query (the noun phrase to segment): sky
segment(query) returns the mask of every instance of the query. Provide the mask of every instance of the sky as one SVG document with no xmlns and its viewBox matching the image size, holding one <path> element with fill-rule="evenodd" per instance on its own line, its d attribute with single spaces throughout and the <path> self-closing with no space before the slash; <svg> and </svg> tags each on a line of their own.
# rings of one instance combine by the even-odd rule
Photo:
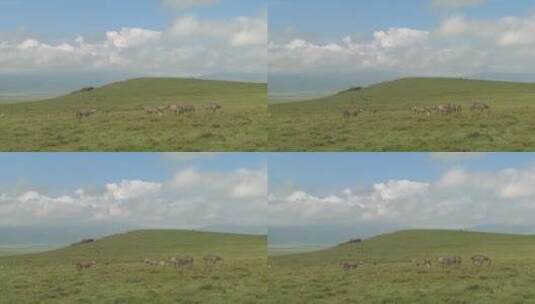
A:
<svg viewBox="0 0 535 304">
<path fill-rule="evenodd" d="M 270 75 L 292 75 L 312 77 L 320 75 L 346 74 L 366 84 L 367 77 L 376 82 L 378 73 L 396 77 L 411 76 L 467 76 L 485 74 L 503 75 L 532 73 L 535 67 L 535 1 L 475 0 L 379 0 L 375 1 L 353 0 L 313 1 L 297 0 L 281 0 L 271 2 L 269 18 L 269 65 Z"/>
<path fill-rule="evenodd" d="M 535 233 L 533 222 L 535 214 L 535 154 L 529 153 L 339 153 L 316 154 L 312 153 L 290 154 L 274 154 L 269 156 L 269 228 L 293 227 L 299 229 L 323 227 L 344 226 L 353 231 L 368 231 L 371 226 L 376 234 L 402 229 L 470 229 L 491 230 L 508 229 L 500 232 Z"/>
<path fill-rule="evenodd" d="M 267 182 L 266 163 L 262 154 L 236 153 L 222 154 L 206 153 L 31 153 L 5 153 L 0 155 L 0 229 L 17 227 L 36 229 L 54 227 L 90 228 L 115 227 L 134 227 L 140 229 L 197 229 L 211 226 L 234 225 L 266 226 Z"/>
<path fill-rule="evenodd" d="M 266 1 L 228 0 L 98 0 L 91 1 L 78 0 L 0 0 L 0 74 L 21 74 L 44 75 L 51 73 L 103 73 L 120 72 L 127 74 L 146 76 L 177 76 L 198 77 L 212 74 L 237 73 L 266 73 L 267 59 L 267 8 Z"/>
</svg>

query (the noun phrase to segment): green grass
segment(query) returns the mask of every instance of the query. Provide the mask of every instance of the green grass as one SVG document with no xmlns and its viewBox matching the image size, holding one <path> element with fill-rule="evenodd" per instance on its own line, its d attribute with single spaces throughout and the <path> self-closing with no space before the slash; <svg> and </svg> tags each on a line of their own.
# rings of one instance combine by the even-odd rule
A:
<svg viewBox="0 0 535 304">
<path fill-rule="evenodd" d="M 188 231 L 155 231 L 137 231 L 105 238 L 90 244 L 69 247 L 43 253 L 0 257 L 0 303 L 255 303 L 264 300 L 267 294 L 266 285 L 266 238 L 262 236 L 208 233 Z M 169 256 L 191 255 L 195 257 L 195 267 L 191 270 L 177 271 L 171 268 L 153 267 L 142 264 L 144 259 L 163 260 Z M 217 254 L 224 258 L 224 264 L 211 269 L 204 267 L 201 257 L 206 254 Z M 94 260 L 98 263 L 95 268 L 78 272 L 72 264 L 73 261 L 90 261 Z"/>
<path fill-rule="evenodd" d="M 281 104 L 273 104 L 269 106 L 268 138 L 270 150 L 279 151 L 535 151 L 535 139 L 532 135 L 535 130 L 535 84 L 441 78 L 409 78 L 383 83 L 366 88 L 359 92 L 347 91 L 331 96 L 314 100 Z M 410 110 L 412 106 L 436 105 L 450 102 L 462 105 L 465 109 L 461 115 L 446 115 L 434 114 L 430 117 L 416 115 Z M 469 107 L 473 102 L 479 100 L 486 102 L 493 108 L 489 114 L 470 113 Z M 368 111 L 358 117 L 347 120 L 343 118 L 342 112 L 354 104 Z"/>
<path fill-rule="evenodd" d="M 275 303 L 437 303 L 533 303 L 535 299 L 535 255 L 535 236 L 530 236 L 452 231 L 430 230 L 412 230 L 383 235 L 366 240 L 359 244 L 345 244 L 317 252 L 270 257 L 271 271 L 270 295 L 269 302 Z M 460 255 L 464 263 L 459 267 L 442 267 L 435 265 L 430 269 L 416 267 L 411 261 L 413 258 L 436 257 L 443 255 Z M 476 254 L 483 254 L 492 258 L 492 266 L 472 266 L 468 258 Z M 338 265 L 341 261 L 359 260 L 365 262 L 362 267 L 347 273 Z"/>
<path fill-rule="evenodd" d="M 173 78 L 143 78 L 110 84 L 90 92 L 82 92 L 42 101 L 7 104 L 0 104 L 0 131 L 0 151 L 256 151 L 265 149 L 267 138 L 265 127 L 266 117 L 266 85 L 262 84 Z M 143 111 L 144 106 L 162 106 L 181 103 L 195 105 L 198 112 L 181 116 L 169 115 L 163 117 L 151 116 Z M 75 117 L 75 110 L 93 108 L 99 110 L 95 115 L 80 122 Z M 216 113 L 210 113 L 204 110 L 204 105 L 212 101 L 222 104 L 223 111 Z"/>
</svg>

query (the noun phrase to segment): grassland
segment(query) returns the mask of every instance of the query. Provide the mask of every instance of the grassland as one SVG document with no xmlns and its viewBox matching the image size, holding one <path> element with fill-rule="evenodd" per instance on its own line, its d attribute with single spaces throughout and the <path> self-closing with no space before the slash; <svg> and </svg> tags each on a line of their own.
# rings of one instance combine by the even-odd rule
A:
<svg viewBox="0 0 535 304">
<path fill-rule="evenodd" d="M 271 303 L 444 303 L 533 303 L 535 299 L 535 289 L 532 285 L 535 281 L 535 236 L 529 236 L 452 231 L 413 230 L 384 235 L 366 240 L 359 244 L 345 244 L 317 252 L 270 257 L 271 270 L 270 299 Z M 433 265 L 431 269 L 420 268 L 410 261 L 416 258 L 437 257 L 443 255 L 460 255 L 464 263 L 459 267 L 454 266 L 444 267 Z M 491 266 L 474 266 L 469 261 L 470 256 L 483 253 L 492 259 Z M 339 262 L 357 260 L 365 263 L 356 270 L 346 272 L 340 267 Z"/>
<path fill-rule="evenodd" d="M 92 243 L 37 254 L 19 255 L 0 258 L 0 303 L 257 303 L 265 300 L 267 293 L 266 240 L 265 236 L 253 236 L 229 234 L 205 233 L 189 231 L 137 231 L 105 238 Z M 194 269 L 178 271 L 170 267 L 159 267 L 144 265 L 143 259 L 161 260 L 169 256 L 193 255 L 196 259 Z M 224 264 L 211 269 L 204 267 L 201 257 L 206 254 L 217 254 L 224 258 Z M 72 262 L 97 261 L 96 267 L 78 272 Z"/>
<path fill-rule="evenodd" d="M 359 91 L 350 90 L 331 96 L 314 100 L 269 105 L 270 114 L 268 132 L 270 150 L 277 151 L 469 151 L 535 151 L 535 139 L 532 135 L 535 130 L 535 84 L 442 78 L 408 78 L 379 84 L 365 88 Z M 414 106 L 421 107 L 441 104 L 453 103 L 463 105 L 463 114 L 446 115 L 434 114 L 430 116 L 414 114 L 410 109 Z M 485 114 L 469 112 L 469 106 L 475 101 L 482 101 L 491 105 L 491 111 Z M 341 112 L 355 105 L 367 111 L 355 118 L 345 120 Z"/>
<path fill-rule="evenodd" d="M 267 134 L 265 128 L 266 116 L 266 85 L 262 84 L 170 78 L 144 78 L 115 83 L 90 91 L 73 93 L 57 98 L 42 101 L 6 104 L 0 104 L 0 151 L 257 151 L 266 149 Z M 159 116 L 145 114 L 144 106 L 164 106 L 172 104 L 189 104 L 197 107 L 197 112 L 178 116 L 174 115 Z M 79 122 L 74 113 L 80 109 L 98 109 L 96 114 Z M 222 112 L 212 113 L 204 110 L 206 103 L 215 101 L 223 107 Z"/>
</svg>

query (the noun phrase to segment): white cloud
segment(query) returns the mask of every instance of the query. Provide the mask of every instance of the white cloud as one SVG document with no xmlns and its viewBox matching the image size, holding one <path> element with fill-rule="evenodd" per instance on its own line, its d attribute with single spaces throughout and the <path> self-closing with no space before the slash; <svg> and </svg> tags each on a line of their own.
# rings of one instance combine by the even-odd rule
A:
<svg viewBox="0 0 535 304">
<path fill-rule="evenodd" d="M 298 73 L 361 72 L 370 70 L 389 71 L 410 75 L 422 75 L 459 76 L 475 74 L 480 72 L 497 71 L 513 73 L 530 73 L 535 67 L 535 53 L 532 49 L 535 45 L 535 15 L 528 15 L 524 17 L 512 16 L 491 20 L 472 18 L 457 14 L 445 17 L 435 29 L 393 28 L 375 31 L 367 37 L 345 37 L 336 41 L 323 42 L 313 41 L 294 36 L 289 39 L 277 40 L 277 34 L 272 36 L 276 39 L 269 43 L 269 52 L 270 69 L 275 73 Z"/>
<path fill-rule="evenodd" d="M 235 176 L 232 178 L 236 180 L 234 184 L 230 190 L 230 196 L 236 198 L 242 198 L 244 199 L 258 197 L 267 197 L 267 177 L 264 171 L 260 170 L 256 171 L 247 170 L 243 169 L 235 172 Z"/>
<path fill-rule="evenodd" d="M 375 43 L 379 44 L 384 49 L 405 47 L 410 46 L 416 44 L 424 43 L 428 38 L 429 34 L 428 32 L 405 28 L 391 28 L 387 31 L 379 31 L 374 33 Z"/>
<path fill-rule="evenodd" d="M 267 177 L 264 169 L 256 170 L 240 169 L 224 175 L 219 173 L 202 172 L 192 168 L 179 171 L 167 185 L 168 188 L 180 191 L 186 188 L 200 188 L 210 190 L 217 190 L 222 191 L 231 197 L 236 198 L 265 198 L 267 191 Z"/>
<path fill-rule="evenodd" d="M 0 36 L 0 73 L 21 72 L 60 71 L 115 70 L 153 75 L 198 76 L 214 73 L 223 72 L 265 73 L 267 68 L 267 15 L 258 16 L 241 16 L 225 20 L 206 20 L 191 16 L 179 16 L 165 29 L 161 31 L 134 27 L 108 31 L 102 34 L 101 38 L 90 40 L 83 36 L 59 41 L 45 41 L 33 35 L 12 33 L 12 36 Z"/>
<path fill-rule="evenodd" d="M 210 37 L 219 39 L 235 47 L 260 45 L 265 48 L 267 44 L 267 25 L 266 16 L 254 18 L 250 17 L 238 17 L 233 19 L 229 22 L 225 22 L 205 21 L 193 16 L 182 16 L 175 20 L 169 32 L 170 36 L 182 38 L 189 38 Z"/>
<path fill-rule="evenodd" d="M 114 31 L 108 32 L 106 34 L 107 39 L 110 44 L 119 49 L 139 46 L 155 42 L 158 42 L 161 38 L 162 34 L 161 32 L 142 29 L 140 28 L 124 28 L 118 32 Z M 83 42 L 83 38 L 79 38 L 78 42 Z"/>
<path fill-rule="evenodd" d="M 400 227 L 443 228 L 463 228 L 491 224 L 519 224 L 530 225 L 535 211 L 535 166 L 523 169 L 509 169 L 492 172 L 474 172 L 459 168 L 451 169 L 435 180 L 427 182 L 420 182 L 405 180 L 392 180 L 376 184 L 368 189 L 346 189 L 342 192 L 318 196 L 301 191 L 294 191 L 287 193 L 273 193 L 269 194 L 270 216 L 270 224 L 284 226 L 318 224 L 353 225 L 366 223 L 371 224 L 381 224 Z"/>
<path fill-rule="evenodd" d="M 126 224 L 130 226 L 156 228 L 195 228 L 218 224 L 251 225 L 267 225 L 266 169 L 243 169 L 228 172 L 217 172 L 188 169 L 180 170 L 173 179 L 162 182 L 139 180 L 125 180 L 109 183 L 96 190 L 78 189 L 71 193 L 54 196 L 32 189 L 24 190 L 19 193 L 0 193 L 0 226 L 78 225 L 82 223 L 104 224 Z"/>
<path fill-rule="evenodd" d="M 116 200 L 123 200 L 137 198 L 153 194 L 156 194 L 161 191 L 162 185 L 159 183 L 146 182 L 138 180 L 134 180 L 130 181 L 124 180 L 119 183 L 115 183 L 107 184 L 106 188 L 109 194 Z"/>
</svg>

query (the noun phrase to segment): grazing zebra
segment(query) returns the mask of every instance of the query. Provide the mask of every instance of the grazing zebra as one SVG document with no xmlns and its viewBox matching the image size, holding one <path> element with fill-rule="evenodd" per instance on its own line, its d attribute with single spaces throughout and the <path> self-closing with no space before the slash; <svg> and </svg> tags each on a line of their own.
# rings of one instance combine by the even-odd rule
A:
<svg viewBox="0 0 535 304">
<path fill-rule="evenodd" d="M 481 112 L 490 111 L 490 107 L 488 104 L 481 102 L 475 102 L 470 106 L 471 111 L 476 112 Z"/>
<path fill-rule="evenodd" d="M 193 268 L 194 264 L 194 258 L 191 256 L 186 256 L 182 257 L 172 257 L 170 260 L 170 264 L 175 266 L 176 269 L 191 268 L 189 269 Z"/>
<path fill-rule="evenodd" d="M 216 112 L 223 109 L 222 108 L 220 104 L 213 102 L 211 102 L 207 104 L 206 109 L 208 111 L 212 112 Z"/>
<path fill-rule="evenodd" d="M 87 261 L 85 262 L 79 262 L 75 263 L 75 265 L 79 272 L 85 269 L 89 269 L 96 266 L 96 261 Z"/>
<path fill-rule="evenodd" d="M 182 114 L 196 111 L 196 109 L 194 106 L 190 105 L 171 105 L 168 109 L 169 112 L 176 114 Z"/>
<path fill-rule="evenodd" d="M 223 261 L 224 261 L 222 257 L 215 255 L 211 255 L 211 254 L 209 255 L 205 255 L 203 258 L 204 262 L 206 266 L 213 266 L 219 263 L 223 263 Z"/>
<path fill-rule="evenodd" d="M 421 259 L 418 259 L 414 260 L 415 265 L 418 267 L 424 267 L 428 269 L 432 267 L 432 260 L 429 258 L 425 258 Z"/>
<path fill-rule="evenodd" d="M 76 116 L 79 120 L 83 120 L 81 119 L 86 118 L 91 116 L 97 112 L 97 110 L 95 109 L 81 109 L 76 112 Z"/>
<path fill-rule="evenodd" d="M 432 110 L 427 107 L 421 108 L 416 107 L 412 107 L 412 111 L 417 115 L 423 115 L 430 116 L 432 111 Z"/>
<path fill-rule="evenodd" d="M 144 110 L 147 114 L 152 115 L 164 116 L 163 115 L 163 111 L 161 110 L 157 107 L 152 107 L 146 106 L 145 108 L 144 106 Z"/>
<path fill-rule="evenodd" d="M 457 266 L 461 265 L 462 261 L 462 258 L 459 256 L 441 256 L 437 258 L 437 263 L 441 265 L 442 267 L 447 266 L 455 265 Z"/>
<path fill-rule="evenodd" d="M 196 110 L 196 108 L 192 105 L 187 104 L 182 106 L 182 109 L 184 113 L 195 112 Z"/>
<path fill-rule="evenodd" d="M 359 108 L 356 108 L 352 109 L 348 109 L 344 110 L 343 114 L 344 118 L 348 119 L 352 117 L 357 117 L 361 112 L 362 114 L 363 110 Z"/>
<path fill-rule="evenodd" d="M 361 262 L 351 261 L 347 261 L 342 263 L 341 264 L 341 265 L 344 271 L 348 271 L 355 270 L 362 264 Z"/>
<path fill-rule="evenodd" d="M 159 263 L 156 261 L 148 259 L 144 259 L 144 264 L 150 266 L 158 266 Z"/>
<path fill-rule="evenodd" d="M 491 264 L 491 260 L 489 257 L 482 255 L 475 255 L 471 257 L 471 260 L 474 265 L 476 265 L 480 266 L 485 264 L 489 265 Z"/>
</svg>

